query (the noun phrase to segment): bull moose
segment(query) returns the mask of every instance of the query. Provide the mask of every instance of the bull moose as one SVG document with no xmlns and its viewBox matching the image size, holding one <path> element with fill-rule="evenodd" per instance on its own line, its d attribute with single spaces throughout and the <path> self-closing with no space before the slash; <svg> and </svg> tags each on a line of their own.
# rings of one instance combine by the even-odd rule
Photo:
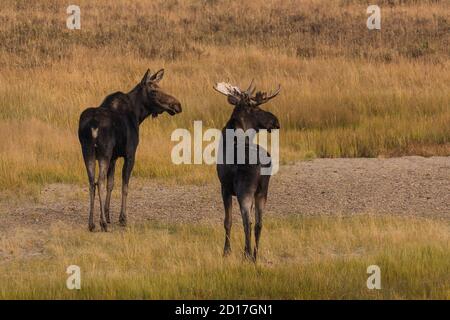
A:
<svg viewBox="0 0 450 320">
<path fill-rule="evenodd" d="M 230 239 L 232 220 L 232 196 L 236 196 L 239 204 L 245 233 L 245 256 L 251 260 L 256 261 L 263 220 L 263 212 L 267 198 L 270 176 L 261 174 L 262 167 L 271 167 L 270 154 L 260 146 L 256 146 L 258 155 L 263 155 L 270 160 L 264 164 L 259 157 L 252 164 L 249 154 L 251 147 L 248 141 L 244 141 L 245 145 L 244 150 L 246 154 L 243 163 L 217 161 L 217 172 L 221 185 L 221 190 L 225 213 L 224 225 L 225 233 L 224 257 L 231 252 Z M 220 93 L 226 96 L 229 103 L 234 106 L 232 114 L 222 131 L 221 149 L 222 155 L 227 152 L 227 144 L 233 144 L 234 155 L 238 153 L 236 139 L 228 139 L 227 129 L 246 131 L 251 129 L 257 132 L 262 129 L 268 130 L 279 129 L 280 125 L 276 116 L 269 112 L 262 110 L 260 106 L 277 96 L 280 91 L 280 87 L 272 93 L 258 91 L 255 95 L 253 80 L 248 89 L 244 91 L 237 87 L 224 82 L 216 84 L 213 88 Z M 251 224 L 249 215 L 255 206 L 255 247 L 252 255 L 251 248 Z"/>
<path fill-rule="evenodd" d="M 155 117 L 165 112 L 172 116 L 182 111 L 180 102 L 174 97 L 164 92 L 158 84 L 164 76 L 164 70 L 162 69 L 153 74 L 148 69 L 140 82 L 128 93 L 118 92 L 108 95 L 99 107 L 85 109 L 80 116 L 78 134 L 89 182 L 90 201 L 89 222 L 88 226 L 90 231 L 95 230 L 94 215 L 94 208 L 96 185 L 98 189 L 100 206 L 100 225 L 102 231 L 107 231 L 108 225 L 111 221 L 110 216 L 110 207 L 111 193 L 113 189 L 116 160 L 120 157 L 124 158 L 122 173 L 122 200 L 119 220 L 121 225 L 126 225 L 127 220 L 126 207 L 129 180 L 135 161 L 135 155 L 139 140 L 139 125 L 149 116 Z M 98 161 L 99 169 L 98 182 L 95 182 L 96 161 Z"/>
</svg>

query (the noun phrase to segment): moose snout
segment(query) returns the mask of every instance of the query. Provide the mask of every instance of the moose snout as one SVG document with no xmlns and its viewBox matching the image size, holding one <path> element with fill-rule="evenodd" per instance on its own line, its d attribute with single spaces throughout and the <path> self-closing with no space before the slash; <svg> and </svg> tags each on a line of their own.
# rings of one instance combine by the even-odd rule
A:
<svg viewBox="0 0 450 320">
<path fill-rule="evenodd" d="M 181 103 L 177 101 L 175 102 L 173 102 L 170 106 L 171 109 L 176 113 L 181 113 L 182 111 Z"/>
<path fill-rule="evenodd" d="M 166 104 L 166 111 L 172 116 L 176 114 L 181 113 L 182 111 L 181 103 L 174 99 L 171 102 Z"/>
<path fill-rule="evenodd" d="M 273 121 L 271 128 L 271 130 L 280 129 L 280 124 L 278 120 L 277 119 Z"/>
<path fill-rule="evenodd" d="M 274 129 L 280 129 L 280 123 L 277 121 L 276 120 L 273 126 Z"/>
</svg>

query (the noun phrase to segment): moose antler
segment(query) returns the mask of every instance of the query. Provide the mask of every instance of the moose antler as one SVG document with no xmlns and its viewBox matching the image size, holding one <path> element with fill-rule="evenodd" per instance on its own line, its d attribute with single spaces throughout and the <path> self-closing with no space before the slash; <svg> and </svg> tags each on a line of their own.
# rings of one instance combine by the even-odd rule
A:
<svg viewBox="0 0 450 320">
<path fill-rule="evenodd" d="M 250 98 L 253 94 L 256 88 L 254 85 L 254 79 L 252 79 L 252 80 L 249 87 L 248 88 L 245 92 Z"/>
<path fill-rule="evenodd" d="M 254 83 L 254 79 L 253 79 L 250 84 L 248 88 L 244 91 L 242 90 L 238 87 L 225 82 L 216 83 L 216 85 L 212 87 L 217 91 L 225 95 L 230 96 L 242 97 L 244 95 L 248 96 L 250 98 L 253 94 L 256 88 L 255 89 Z"/>
<path fill-rule="evenodd" d="M 278 95 L 281 89 L 281 84 L 274 92 L 266 93 L 268 92 L 259 91 L 253 96 L 256 89 L 254 84 L 254 80 L 252 80 L 247 90 L 243 91 L 238 87 L 225 82 L 216 83 L 213 88 L 220 93 L 227 96 L 231 104 L 237 104 L 239 100 L 244 99 L 245 102 L 250 105 L 257 106 L 263 104 L 267 102 Z"/>
<path fill-rule="evenodd" d="M 279 85 L 277 89 L 273 92 L 268 93 L 266 92 L 258 91 L 254 97 L 251 97 L 251 99 L 256 105 L 260 105 L 266 103 L 270 100 L 278 95 L 281 89 L 281 85 Z"/>
<path fill-rule="evenodd" d="M 237 87 L 225 82 L 219 82 L 221 83 L 216 83 L 213 87 L 215 90 L 227 96 L 234 96 L 239 97 L 242 93 L 242 91 Z"/>
</svg>

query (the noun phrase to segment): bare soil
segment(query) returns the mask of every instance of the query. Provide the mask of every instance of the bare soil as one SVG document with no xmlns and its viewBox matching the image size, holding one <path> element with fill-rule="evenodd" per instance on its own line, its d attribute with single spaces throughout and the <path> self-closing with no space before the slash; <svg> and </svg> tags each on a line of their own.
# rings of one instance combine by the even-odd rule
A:
<svg viewBox="0 0 450 320">
<path fill-rule="evenodd" d="M 279 172 L 272 178 L 266 212 L 266 216 L 286 215 L 335 215 L 374 214 L 411 215 L 438 218 L 446 220 L 450 218 L 450 157 L 437 157 L 425 158 L 416 156 L 397 158 L 315 159 L 281 167 Z M 222 222 L 223 211 L 218 180 L 203 186 L 167 184 L 159 181 L 138 179 L 133 178 L 130 184 L 128 215 L 129 222 L 136 223 L 146 220 L 173 222 Z M 59 184 L 52 184 L 43 189 L 37 200 L 19 201 L 3 201 L 0 205 L 0 231 L 4 234 L 18 227 L 36 228 L 44 232 L 52 223 L 61 221 L 74 227 L 87 228 L 88 204 L 88 187 Z M 119 227 L 117 223 L 120 206 L 120 180 L 113 194 L 112 205 L 112 230 Z M 237 205 L 234 201 L 234 217 L 240 221 Z"/>
</svg>

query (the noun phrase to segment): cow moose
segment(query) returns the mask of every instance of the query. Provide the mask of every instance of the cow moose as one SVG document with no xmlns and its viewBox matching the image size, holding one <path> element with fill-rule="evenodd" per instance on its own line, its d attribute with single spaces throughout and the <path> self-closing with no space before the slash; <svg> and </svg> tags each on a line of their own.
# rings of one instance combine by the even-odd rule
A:
<svg viewBox="0 0 450 320">
<path fill-rule="evenodd" d="M 270 176 L 261 174 L 261 168 L 270 167 L 272 163 L 262 163 L 260 157 L 252 163 L 248 155 L 251 148 L 249 140 L 245 140 L 245 155 L 243 163 L 221 161 L 217 161 L 217 172 L 221 185 L 221 190 L 225 213 L 224 225 L 225 233 L 224 257 L 231 252 L 230 239 L 232 220 L 232 197 L 236 196 L 239 204 L 245 233 L 245 256 L 249 259 L 256 262 L 263 219 L 263 212 L 267 198 Z M 268 93 L 259 91 L 255 93 L 253 80 L 248 89 L 244 91 L 237 87 L 227 83 L 217 83 L 213 88 L 220 93 L 226 96 L 229 103 L 234 106 L 232 114 L 222 131 L 220 151 L 224 160 L 228 144 L 233 144 L 234 160 L 238 151 L 236 139 L 228 139 L 226 133 L 227 129 L 246 131 L 252 129 L 256 132 L 262 129 L 271 130 L 281 128 L 276 116 L 269 112 L 263 110 L 259 107 L 277 96 L 280 91 L 280 86 L 272 93 Z M 255 247 L 252 255 L 251 249 L 251 224 L 249 215 L 255 207 Z M 270 154 L 260 146 L 256 145 L 258 155 L 264 154 L 270 161 Z"/>
<path fill-rule="evenodd" d="M 182 111 L 181 104 L 177 99 L 163 91 L 158 84 L 164 76 L 164 70 L 162 69 L 153 74 L 148 69 L 140 82 L 128 93 L 118 92 L 108 95 L 99 107 L 86 109 L 80 114 L 78 134 L 89 182 L 90 201 L 89 222 L 88 226 L 90 231 L 95 230 L 94 215 L 94 208 L 96 185 L 98 189 L 100 206 L 100 222 L 101 230 L 106 232 L 110 221 L 110 207 L 111 193 L 113 189 L 116 160 L 120 157 L 124 158 L 122 173 L 122 200 L 119 220 L 121 225 L 125 226 L 127 221 L 126 208 L 129 181 L 135 161 L 135 155 L 139 140 L 139 126 L 150 115 L 154 118 L 165 112 L 172 116 Z M 98 161 L 99 169 L 98 182 L 95 182 L 96 161 Z"/>
</svg>

